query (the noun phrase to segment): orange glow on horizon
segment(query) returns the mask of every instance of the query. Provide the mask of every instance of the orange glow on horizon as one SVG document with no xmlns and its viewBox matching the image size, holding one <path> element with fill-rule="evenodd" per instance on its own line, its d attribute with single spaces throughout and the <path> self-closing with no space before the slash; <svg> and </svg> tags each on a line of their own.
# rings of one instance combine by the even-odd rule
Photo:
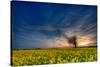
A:
<svg viewBox="0 0 100 67">
<path fill-rule="evenodd" d="M 95 40 L 94 40 L 87 36 L 83 36 L 77 35 L 77 43 L 78 45 L 76 46 L 89 46 L 90 43 L 95 43 Z M 71 46 L 69 47 L 73 46 L 73 44 L 69 44 L 67 40 L 68 39 L 63 38 L 60 38 L 60 39 L 56 41 L 59 45 L 63 47 L 66 46 Z M 70 34 L 69 37 L 73 35 L 74 34 Z"/>
</svg>

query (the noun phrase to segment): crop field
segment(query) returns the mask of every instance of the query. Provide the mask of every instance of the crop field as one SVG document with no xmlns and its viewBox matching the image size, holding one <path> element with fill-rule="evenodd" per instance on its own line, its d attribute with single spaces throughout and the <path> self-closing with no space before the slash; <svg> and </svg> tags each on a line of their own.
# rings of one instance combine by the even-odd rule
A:
<svg viewBox="0 0 100 67">
<path fill-rule="evenodd" d="M 12 66 L 18 66 L 31 65 L 35 65 L 50 64 L 54 64 L 69 63 L 84 62 L 92 62 L 97 60 L 97 49 L 92 47 L 88 47 L 90 48 L 64 48 L 50 49 L 44 49 L 30 50 L 12 50 L 12 58 L 11 56 L 12 60 Z"/>
</svg>

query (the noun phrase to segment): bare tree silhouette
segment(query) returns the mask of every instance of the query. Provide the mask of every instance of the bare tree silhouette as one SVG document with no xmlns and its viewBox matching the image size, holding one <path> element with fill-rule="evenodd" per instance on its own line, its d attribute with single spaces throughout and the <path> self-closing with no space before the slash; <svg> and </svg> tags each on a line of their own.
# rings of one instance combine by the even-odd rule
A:
<svg viewBox="0 0 100 67">
<path fill-rule="evenodd" d="M 72 37 L 67 37 L 67 35 L 65 36 L 64 34 L 64 36 L 68 41 L 69 44 L 73 44 L 75 47 L 76 49 L 77 45 L 77 38 L 74 34 Z"/>
</svg>

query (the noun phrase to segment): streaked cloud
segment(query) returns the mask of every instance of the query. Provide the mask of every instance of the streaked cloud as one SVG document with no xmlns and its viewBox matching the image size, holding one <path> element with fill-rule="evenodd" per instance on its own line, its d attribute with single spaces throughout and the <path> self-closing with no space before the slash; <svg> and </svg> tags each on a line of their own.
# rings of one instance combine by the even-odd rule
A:
<svg viewBox="0 0 100 67">
<path fill-rule="evenodd" d="M 31 2 L 25 2 L 13 1 L 11 5 L 12 7 L 12 21 L 13 31 L 12 29 L 13 37 L 13 42 L 12 46 L 15 48 L 19 49 L 23 49 L 40 48 L 48 48 L 65 47 L 71 47 L 73 46 L 69 44 L 67 39 L 65 37 L 66 35 L 70 37 L 70 36 L 74 35 L 78 37 L 77 38 L 78 46 L 90 46 L 92 45 L 88 45 L 91 44 L 95 44 L 93 46 L 97 45 L 96 44 L 97 32 L 97 8 L 96 6 L 82 5 L 63 4 L 40 3 L 32 2 Z"/>
</svg>

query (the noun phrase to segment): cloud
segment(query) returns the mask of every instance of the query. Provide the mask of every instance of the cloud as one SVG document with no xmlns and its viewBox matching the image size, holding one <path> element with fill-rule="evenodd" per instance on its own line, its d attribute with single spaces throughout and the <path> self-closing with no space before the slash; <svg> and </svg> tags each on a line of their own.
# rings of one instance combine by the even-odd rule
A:
<svg viewBox="0 0 100 67">
<path fill-rule="evenodd" d="M 71 47 L 73 46 L 68 43 L 68 39 L 65 38 L 66 34 L 69 37 L 73 35 L 77 36 L 77 38 L 78 46 L 85 45 L 90 43 L 96 43 L 97 29 L 97 17 L 96 6 L 74 5 L 53 4 L 36 3 L 18 2 L 12 2 L 12 22 L 13 30 L 12 28 L 13 38 L 13 46 L 14 48 L 23 49 L 40 48 L 47 48 L 64 47 Z M 95 45 L 97 44 L 93 44 Z"/>
</svg>

